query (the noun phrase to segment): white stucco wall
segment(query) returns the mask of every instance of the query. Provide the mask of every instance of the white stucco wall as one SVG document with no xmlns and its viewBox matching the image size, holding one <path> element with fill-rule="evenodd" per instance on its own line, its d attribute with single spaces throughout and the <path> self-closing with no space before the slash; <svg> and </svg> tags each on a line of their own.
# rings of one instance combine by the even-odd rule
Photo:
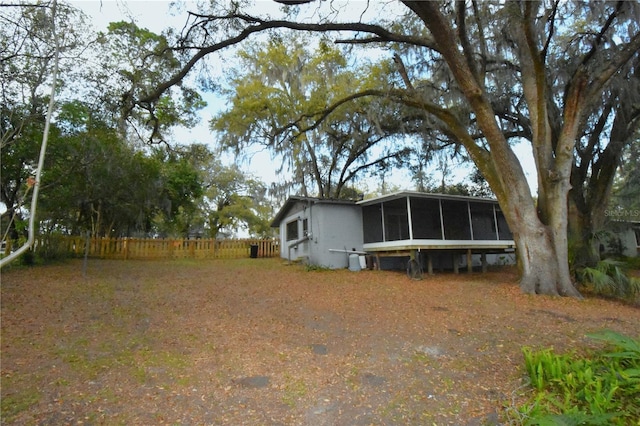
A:
<svg viewBox="0 0 640 426">
<path fill-rule="evenodd" d="M 362 250 L 363 237 L 361 208 L 355 205 L 328 203 L 300 202 L 295 205 L 280 224 L 280 239 L 282 243 L 281 258 L 293 261 L 303 260 L 313 265 L 335 269 L 348 267 L 348 254 L 343 252 L 337 252 L 329 250 L 350 250 L 354 248 L 358 251 Z M 298 240 L 286 241 L 287 223 L 297 220 L 298 232 Z M 308 240 L 304 242 L 303 222 L 307 218 L 307 234 Z M 298 242 L 297 247 L 293 246 Z"/>
<path fill-rule="evenodd" d="M 310 243 L 310 262 L 315 265 L 324 266 L 335 269 L 348 267 L 348 253 L 331 250 L 350 250 L 362 251 L 363 236 L 361 207 L 354 205 L 317 204 L 313 212 L 313 220 L 312 239 Z"/>
</svg>

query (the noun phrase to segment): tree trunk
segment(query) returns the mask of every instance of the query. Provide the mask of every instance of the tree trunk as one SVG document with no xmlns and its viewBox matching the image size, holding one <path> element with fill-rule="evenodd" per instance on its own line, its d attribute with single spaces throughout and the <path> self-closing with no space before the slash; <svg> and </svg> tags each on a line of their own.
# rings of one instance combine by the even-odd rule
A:
<svg viewBox="0 0 640 426">
<path fill-rule="evenodd" d="M 520 162 L 509 145 L 502 130 L 495 119 L 496 115 L 482 86 L 475 76 L 461 50 L 451 41 L 457 39 L 454 31 L 443 16 L 435 2 L 404 2 L 425 22 L 439 48 L 439 52 L 447 62 L 459 86 L 474 112 L 478 126 L 489 146 L 488 156 L 479 155 L 476 142 L 469 138 L 462 138 L 461 142 L 489 183 L 497 197 L 515 240 L 520 270 L 520 287 L 525 293 L 581 297 L 572 282 L 568 264 L 567 223 L 567 201 L 573 144 L 580 111 L 574 104 L 564 118 L 567 125 L 561 132 L 554 157 L 552 153 L 552 134 L 549 127 L 545 93 L 544 65 L 537 56 L 537 50 L 533 53 L 523 49 L 524 59 L 530 62 L 530 67 L 524 75 L 524 86 L 534 130 L 534 153 L 541 189 L 537 209 Z M 570 99 L 577 99 L 583 85 L 578 85 Z"/>
<path fill-rule="evenodd" d="M 537 235 L 528 234 L 518 238 L 517 245 L 518 264 L 520 273 L 520 288 L 525 293 L 564 296 L 581 297 L 565 272 L 565 268 L 558 260 L 558 255 L 552 248 L 552 239 L 548 232 L 544 231 Z"/>
<path fill-rule="evenodd" d="M 511 189 L 498 196 L 503 213 L 513 234 L 520 276 L 520 287 L 523 293 L 578 297 L 582 297 L 572 282 L 568 261 L 567 226 L 567 199 L 568 185 L 561 181 L 549 186 L 552 191 L 546 192 L 547 202 L 537 206 L 531 202 L 531 197 L 528 186 L 519 180 L 513 180 L 510 185 Z"/>
<path fill-rule="evenodd" d="M 580 163 L 574 162 L 571 177 L 572 188 L 569 194 L 569 219 L 568 236 L 570 247 L 569 258 L 573 270 L 596 265 L 600 259 L 600 252 L 595 235 L 605 226 L 605 210 L 609 202 L 617 170 L 620 163 L 623 151 L 635 141 L 633 137 L 637 127 L 638 112 L 633 112 L 633 97 L 621 96 L 615 89 L 608 99 L 596 125 L 592 128 L 590 137 L 584 148 L 576 150 Z M 605 148 L 601 149 L 599 141 L 606 138 L 606 125 L 610 120 L 611 112 L 615 113 L 609 137 Z"/>
<path fill-rule="evenodd" d="M 578 297 L 582 297 L 571 281 L 565 255 L 562 251 L 563 244 L 560 240 L 567 237 L 556 233 L 549 227 L 538 223 L 521 224 L 518 235 L 514 235 L 520 275 L 520 287 L 523 293 Z"/>
<path fill-rule="evenodd" d="M 591 267 L 597 264 L 600 260 L 600 254 L 599 249 L 595 244 L 594 237 L 596 230 L 592 221 L 589 212 L 582 212 L 571 197 L 569 201 L 568 239 L 569 243 L 569 256 L 570 266 L 573 271 L 586 267 Z"/>
</svg>

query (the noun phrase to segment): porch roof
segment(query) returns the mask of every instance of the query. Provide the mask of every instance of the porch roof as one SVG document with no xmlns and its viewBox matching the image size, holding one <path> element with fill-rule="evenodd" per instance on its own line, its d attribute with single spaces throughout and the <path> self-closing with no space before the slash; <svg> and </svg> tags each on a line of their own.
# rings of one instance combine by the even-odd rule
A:
<svg viewBox="0 0 640 426">
<path fill-rule="evenodd" d="M 357 202 L 358 205 L 365 206 L 407 197 L 418 198 L 443 199 L 466 201 L 486 202 L 497 203 L 497 200 L 492 198 L 457 195 L 434 193 L 430 193 L 415 191 L 399 191 L 393 193 L 375 197 Z"/>
</svg>

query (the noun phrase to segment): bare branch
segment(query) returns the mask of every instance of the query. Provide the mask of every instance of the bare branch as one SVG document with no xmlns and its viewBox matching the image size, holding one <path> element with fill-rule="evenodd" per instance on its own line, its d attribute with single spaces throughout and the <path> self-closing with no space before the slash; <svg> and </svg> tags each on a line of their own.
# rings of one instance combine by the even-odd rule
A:
<svg viewBox="0 0 640 426">
<path fill-rule="evenodd" d="M 393 59 L 397 66 L 400 74 L 408 90 L 412 91 L 410 92 L 415 92 L 415 89 L 412 84 L 408 76 L 408 74 L 405 67 L 403 62 L 400 56 L 396 53 L 393 58 Z"/>
</svg>

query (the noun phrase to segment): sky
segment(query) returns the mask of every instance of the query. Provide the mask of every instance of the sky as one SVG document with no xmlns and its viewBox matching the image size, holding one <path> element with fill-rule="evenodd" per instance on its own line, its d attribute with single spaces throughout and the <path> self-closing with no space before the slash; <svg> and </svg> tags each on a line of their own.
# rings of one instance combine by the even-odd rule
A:
<svg viewBox="0 0 640 426">
<path fill-rule="evenodd" d="M 90 17 L 94 27 L 98 31 L 105 31 L 110 22 L 134 19 L 137 25 L 158 33 L 170 26 L 178 29 L 182 28 L 186 19 L 186 10 L 192 2 L 186 2 L 187 6 L 181 8 L 182 12 L 177 14 L 171 7 L 171 1 L 115 0 L 77 0 L 70 3 L 81 9 Z M 174 131 L 175 139 L 181 143 L 212 143 L 214 137 L 208 129 L 208 122 L 215 114 L 225 108 L 224 100 L 212 94 L 202 93 L 203 98 L 209 105 L 200 112 L 201 121 L 199 125 L 192 129 L 181 128 Z M 264 151 L 257 151 L 249 154 L 250 161 L 242 166 L 243 170 L 254 175 L 268 185 L 278 180 L 273 162 L 268 153 Z M 525 143 L 516 148 L 516 154 L 521 160 L 533 191 L 536 191 L 536 176 L 530 149 Z M 412 189 L 411 185 L 407 186 L 410 179 L 404 171 L 393 175 L 389 178 L 388 182 L 402 189 Z M 277 11 L 280 6 L 272 0 L 257 0 L 257 7 L 266 12 L 271 11 Z M 458 182 L 469 174 L 469 169 L 460 169 L 455 172 L 452 183 Z M 365 1 L 357 0 L 352 0 L 349 4 L 362 7 Z M 376 183 L 371 183 L 370 190 L 376 190 Z M 435 172 L 434 178 L 439 180 L 442 176 Z M 232 157 L 228 157 L 228 161 L 232 161 Z"/>
</svg>

